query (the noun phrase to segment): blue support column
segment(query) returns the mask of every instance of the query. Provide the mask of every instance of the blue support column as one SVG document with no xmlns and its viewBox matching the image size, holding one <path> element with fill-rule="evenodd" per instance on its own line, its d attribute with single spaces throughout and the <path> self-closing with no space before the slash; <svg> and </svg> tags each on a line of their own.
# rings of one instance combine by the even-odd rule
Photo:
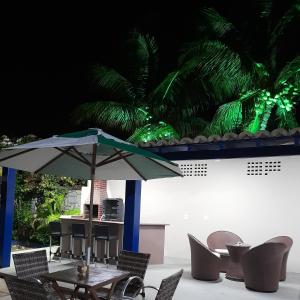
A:
<svg viewBox="0 0 300 300">
<path fill-rule="evenodd" d="M 141 181 L 127 180 L 126 183 L 125 207 L 124 231 L 123 242 L 123 249 L 129 251 L 138 252 L 139 248 L 139 235 L 140 217 L 141 195 Z"/>
<path fill-rule="evenodd" d="M 15 186 L 16 180 L 16 169 L 3 168 L 2 176 L 1 191 L 0 216 L 0 268 L 9 267 L 10 265 L 11 250 L 12 238 L 13 220 L 14 208 Z"/>
</svg>

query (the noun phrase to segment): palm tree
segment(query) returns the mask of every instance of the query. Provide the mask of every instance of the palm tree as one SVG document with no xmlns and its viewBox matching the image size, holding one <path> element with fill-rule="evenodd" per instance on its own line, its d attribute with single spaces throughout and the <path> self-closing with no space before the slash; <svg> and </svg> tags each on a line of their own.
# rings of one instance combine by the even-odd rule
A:
<svg viewBox="0 0 300 300">
<path fill-rule="evenodd" d="M 184 101 L 175 104 L 178 95 L 183 92 L 180 87 L 180 82 L 177 78 L 178 72 L 173 72 L 167 75 L 163 81 L 157 84 L 158 60 L 158 48 L 155 39 L 149 35 L 133 31 L 126 42 L 124 54 L 125 58 L 118 70 L 97 64 L 92 71 L 93 85 L 101 92 L 101 98 L 94 101 L 85 103 L 79 106 L 73 114 L 73 118 L 79 123 L 88 121 L 94 124 L 112 128 L 118 128 L 124 131 L 129 136 L 128 141 L 146 141 L 164 139 L 178 138 L 186 133 L 189 129 L 181 119 L 182 114 L 186 118 L 190 118 L 197 112 L 197 106 L 188 101 Z M 203 123 L 196 116 L 193 121 L 203 127 Z M 163 101 L 168 98 L 168 102 Z"/>
<path fill-rule="evenodd" d="M 299 95 L 300 87 L 300 59 L 299 55 L 283 61 L 280 51 L 286 34 L 295 24 L 300 24 L 300 0 L 295 1 L 284 13 L 277 23 L 273 24 L 274 19 L 271 0 L 255 1 L 256 17 L 253 17 L 254 24 L 247 22 L 248 27 L 239 28 L 220 14 L 213 8 L 206 8 L 201 11 L 201 37 L 195 41 L 186 45 L 180 58 L 179 75 L 186 80 L 188 77 L 195 87 L 205 91 L 210 104 L 219 106 L 211 122 L 205 129 L 204 134 L 223 134 L 227 132 L 249 131 L 254 133 L 260 130 L 275 127 L 291 128 L 299 126 L 295 117 L 295 106 L 300 99 Z M 243 38 L 249 36 L 253 37 L 256 33 L 256 38 L 249 42 Z"/>
</svg>

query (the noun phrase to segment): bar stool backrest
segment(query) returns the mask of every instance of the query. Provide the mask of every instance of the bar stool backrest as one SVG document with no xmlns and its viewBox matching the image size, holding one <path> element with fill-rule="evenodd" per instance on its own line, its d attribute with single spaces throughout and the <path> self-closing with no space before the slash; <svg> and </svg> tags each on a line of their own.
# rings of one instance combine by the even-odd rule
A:
<svg viewBox="0 0 300 300">
<path fill-rule="evenodd" d="M 99 238 L 109 240 L 109 226 L 107 225 L 95 225 L 93 228 L 93 233 L 96 239 L 97 237 Z"/>
<path fill-rule="evenodd" d="M 61 223 L 59 222 L 50 222 L 49 225 L 49 231 L 51 235 L 61 235 Z"/>
<path fill-rule="evenodd" d="M 17 276 L 20 279 L 24 279 L 37 278 L 41 275 L 49 272 L 47 257 L 46 250 L 41 250 L 39 251 L 13 254 L 13 258 Z"/>
<path fill-rule="evenodd" d="M 85 225 L 83 224 L 72 224 L 72 236 L 74 237 L 85 238 Z"/>
</svg>

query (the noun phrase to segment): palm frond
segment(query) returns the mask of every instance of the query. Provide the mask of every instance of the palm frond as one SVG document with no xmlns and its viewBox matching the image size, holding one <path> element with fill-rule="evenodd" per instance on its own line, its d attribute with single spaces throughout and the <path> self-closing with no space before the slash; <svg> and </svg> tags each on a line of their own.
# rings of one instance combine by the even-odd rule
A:
<svg viewBox="0 0 300 300">
<path fill-rule="evenodd" d="M 299 22 L 300 14 L 300 0 L 296 0 L 294 4 L 289 8 L 281 18 L 271 33 L 270 41 L 269 43 L 269 47 L 271 50 L 271 55 L 270 59 L 272 67 L 275 68 L 277 63 L 277 56 L 278 52 L 277 45 L 280 40 L 282 37 L 287 31 L 290 25 L 291 27 L 294 22 L 296 27 L 298 25 L 296 21 L 297 19 Z"/>
<path fill-rule="evenodd" d="M 254 72 L 255 72 L 257 76 L 259 81 L 263 80 L 267 80 L 270 76 L 270 74 L 266 67 L 263 63 L 259 63 L 257 62 L 255 63 L 254 64 Z"/>
<path fill-rule="evenodd" d="M 216 112 L 211 123 L 207 127 L 205 130 L 205 135 L 210 135 L 217 134 L 222 135 L 229 132 L 234 132 L 240 127 L 242 120 L 242 103 L 239 99 L 231 102 L 221 105 Z"/>
<path fill-rule="evenodd" d="M 299 125 L 297 121 L 295 116 L 295 112 L 293 110 L 289 111 L 285 110 L 287 109 L 282 108 L 278 105 L 277 104 L 276 114 L 278 118 L 278 128 L 292 129 L 298 127 Z"/>
<path fill-rule="evenodd" d="M 234 96 L 248 89 L 252 86 L 252 78 L 251 73 L 244 69 L 239 54 L 235 53 L 226 45 L 219 41 L 206 41 L 194 43 L 180 58 L 181 64 L 181 75 L 186 78 L 200 78 L 208 91 L 217 99 Z"/>
<path fill-rule="evenodd" d="M 139 142 L 158 141 L 164 139 L 174 139 L 174 138 L 178 139 L 179 135 L 176 131 L 171 125 L 161 121 L 159 123 L 155 124 L 148 124 L 142 127 L 136 129 L 132 135 L 127 139 L 130 142 Z"/>
<path fill-rule="evenodd" d="M 192 137 L 192 138 L 202 134 L 207 126 L 208 126 L 208 122 L 202 118 L 197 116 L 192 116 L 188 118 L 179 118 L 175 124 L 172 125 L 181 137 Z"/>
<path fill-rule="evenodd" d="M 270 44 L 271 48 L 277 41 L 285 32 L 288 26 L 292 23 L 294 19 L 298 18 L 300 15 L 300 1 L 296 0 L 295 4 L 294 4 L 286 11 L 272 31 L 270 40 Z"/>
<path fill-rule="evenodd" d="M 281 71 L 275 83 L 275 87 L 278 88 L 288 83 L 292 83 L 295 87 L 300 88 L 300 56 L 296 56 L 293 60 L 286 64 L 284 68 Z"/>
<path fill-rule="evenodd" d="M 137 31 L 133 31 L 130 36 L 126 42 L 126 53 L 127 53 L 125 65 L 125 70 L 126 74 L 129 79 L 133 84 L 138 99 L 143 100 L 148 88 L 148 81 L 151 81 L 157 70 L 158 60 L 158 47 L 154 38 L 150 35 L 141 33 Z"/>
<path fill-rule="evenodd" d="M 167 103 L 171 103 L 175 104 L 177 99 L 181 92 L 182 84 L 182 83 L 179 77 L 179 71 L 175 71 L 170 73 L 169 73 L 161 83 L 152 91 L 150 95 L 150 99 L 156 103 L 155 105 L 163 104 L 167 102 Z"/>
<path fill-rule="evenodd" d="M 222 16 L 213 8 L 205 8 L 201 10 L 201 15 L 205 20 L 207 25 L 209 25 L 209 30 L 213 32 L 215 36 L 219 37 L 223 36 L 234 28 L 233 24 L 227 20 L 227 19 Z"/>
<path fill-rule="evenodd" d="M 75 123 L 80 124 L 84 122 L 89 122 L 93 125 L 99 125 L 104 126 L 108 128 L 119 128 L 123 130 L 128 132 L 133 130 L 137 127 L 145 123 L 147 116 L 147 112 L 143 108 L 134 106 L 129 104 L 120 103 L 111 101 L 99 101 L 95 102 L 90 102 L 82 104 L 76 108 L 72 115 L 72 119 L 73 119 Z"/>
<path fill-rule="evenodd" d="M 130 103 L 133 103 L 136 96 L 132 84 L 125 78 L 119 73 L 116 70 L 99 65 L 95 65 L 92 70 L 93 80 L 93 84 L 99 88 L 105 90 L 109 95 L 111 99 L 118 100 L 126 101 Z"/>
</svg>

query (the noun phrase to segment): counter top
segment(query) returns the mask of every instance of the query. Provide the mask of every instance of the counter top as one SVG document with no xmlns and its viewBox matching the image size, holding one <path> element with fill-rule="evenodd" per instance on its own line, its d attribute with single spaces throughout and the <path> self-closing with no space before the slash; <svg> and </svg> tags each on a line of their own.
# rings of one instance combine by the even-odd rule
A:
<svg viewBox="0 0 300 300">
<path fill-rule="evenodd" d="M 62 219 L 75 220 L 88 222 L 89 220 L 80 216 L 62 215 L 61 214 L 60 219 Z M 125 222 L 117 221 L 108 221 L 102 220 L 102 221 L 94 217 L 93 222 L 98 222 L 112 224 L 116 224 L 123 225 L 124 223 Z M 159 223 L 140 223 L 141 226 L 167 226 L 171 224 Z"/>
</svg>

